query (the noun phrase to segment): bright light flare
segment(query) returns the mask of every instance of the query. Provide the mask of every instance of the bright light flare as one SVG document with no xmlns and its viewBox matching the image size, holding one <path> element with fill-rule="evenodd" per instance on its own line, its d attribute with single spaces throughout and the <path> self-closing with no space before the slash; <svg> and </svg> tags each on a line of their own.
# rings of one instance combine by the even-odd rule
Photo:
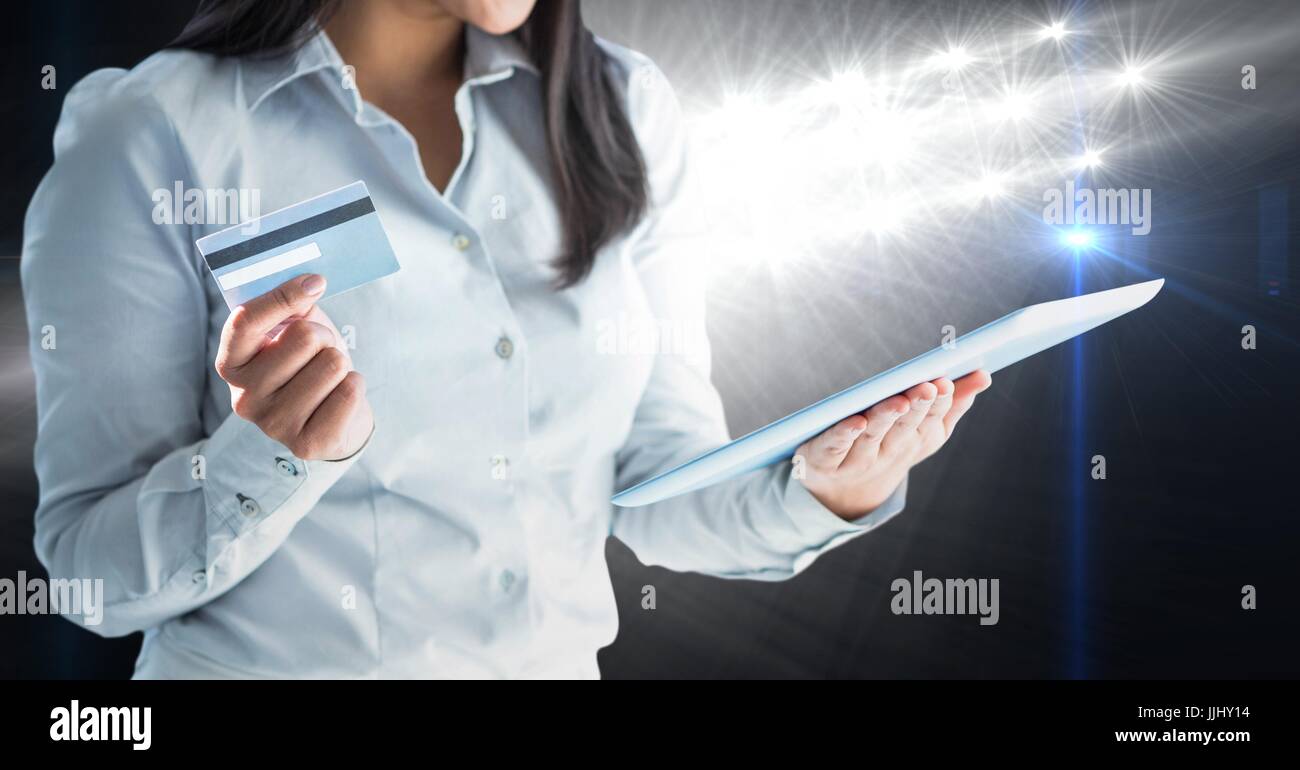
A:
<svg viewBox="0 0 1300 770">
<path fill-rule="evenodd" d="M 1068 246 L 1078 249 L 1086 248 L 1092 246 L 1095 242 L 1095 237 L 1090 231 L 1084 230 L 1072 230 L 1064 235 L 1062 240 Z"/>
<path fill-rule="evenodd" d="M 996 226 L 1079 255 L 1099 247 L 1106 235 L 1084 219 L 1054 220 L 1039 212 L 1041 191 L 1059 189 L 1068 179 L 1117 163 L 1116 148 L 1125 148 L 1128 114 L 1108 101 L 1125 92 L 1155 108 L 1168 64 L 1159 54 L 1118 50 L 1103 69 L 1090 66 L 1102 55 L 1087 50 L 1106 35 L 1082 32 L 1086 26 L 1048 17 L 1036 25 L 1016 28 L 1011 46 L 973 36 L 962 45 L 940 40 L 917 58 L 896 62 L 879 55 L 839 61 L 819 78 L 806 81 L 774 77 L 755 88 L 724 92 L 721 102 L 704 102 L 690 120 L 695 183 L 699 185 L 701 217 L 709 223 L 710 270 L 717 276 L 751 268 L 789 271 L 809 259 L 835 259 L 847 264 L 895 258 L 955 236 L 979 238 Z M 1083 64 L 1074 64 L 1034 38 L 1039 31 L 1046 40 L 1078 42 Z"/>
<path fill-rule="evenodd" d="M 874 109 L 864 113 L 859 121 L 848 127 L 844 135 L 848 144 L 839 151 L 839 157 L 856 157 L 863 161 L 889 168 L 894 168 L 909 161 L 914 153 L 914 137 L 918 129 L 907 116 L 897 111 Z M 832 133 L 825 138 L 832 143 L 826 146 L 827 150 L 836 151 L 833 142 L 836 134 Z"/>
<path fill-rule="evenodd" d="M 950 71 L 959 71 L 974 61 L 973 57 L 962 47 L 956 45 L 945 52 L 937 54 L 931 59 L 932 64 L 937 68 Z"/>
<path fill-rule="evenodd" d="M 862 72 L 851 70 L 834 74 L 829 81 L 819 83 L 814 95 L 822 101 L 836 105 L 842 108 L 860 109 L 871 106 L 877 99 L 877 90 L 874 85 Z"/>
<path fill-rule="evenodd" d="M 1094 168 L 1102 165 L 1102 155 L 1100 151 L 1096 150 L 1086 150 L 1077 160 L 1078 167 L 1085 168 Z"/>
<path fill-rule="evenodd" d="M 741 133 L 751 131 L 766 124 L 763 103 L 756 97 L 750 94 L 732 94 L 727 96 L 712 118 L 720 129 L 728 133 Z"/>
<path fill-rule="evenodd" d="M 1118 76 L 1118 81 L 1122 86 L 1134 88 L 1140 87 L 1146 83 L 1147 79 L 1143 72 L 1142 68 L 1134 65 L 1131 65 L 1126 67 L 1122 73 Z"/>
<path fill-rule="evenodd" d="M 1057 41 L 1062 40 L 1068 33 L 1063 22 L 1057 21 L 1042 29 L 1041 33 L 1042 39 L 1051 39 Z"/>
<path fill-rule="evenodd" d="M 997 173 L 987 173 L 978 180 L 972 185 L 972 191 L 981 198 L 990 199 L 1001 197 L 1005 192 L 1005 179 L 1004 175 Z"/>
<path fill-rule="evenodd" d="M 878 237 L 884 235 L 899 232 L 906 219 L 906 208 L 897 200 L 877 198 L 868 200 L 864 206 L 861 219 L 862 223 L 866 230 Z"/>
<path fill-rule="evenodd" d="M 1019 121 L 1029 117 L 1032 111 L 1032 102 L 1026 94 L 1015 92 L 1008 92 L 997 102 L 989 108 L 989 113 L 994 119 L 1004 121 Z"/>
</svg>

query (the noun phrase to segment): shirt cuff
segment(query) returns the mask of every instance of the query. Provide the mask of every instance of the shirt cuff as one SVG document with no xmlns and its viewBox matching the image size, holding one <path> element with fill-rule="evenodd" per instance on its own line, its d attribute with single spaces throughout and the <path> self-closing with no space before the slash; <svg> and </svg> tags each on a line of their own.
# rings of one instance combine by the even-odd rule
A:
<svg viewBox="0 0 1300 770">
<path fill-rule="evenodd" d="M 254 424 L 232 414 L 199 449 L 206 467 L 203 485 L 208 516 L 208 552 L 212 560 L 222 552 L 221 542 L 237 539 L 257 529 L 291 529 L 360 457 L 370 442 L 370 437 L 359 451 L 341 461 L 301 460 L 282 444 L 269 437 Z"/>
<path fill-rule="evenodd" d="M 785 510 L 800 531 L 805 534 L 809 543 L 827 543 L 829 547 L 842 542 L 843 536 L 852 536 L 872 530 L 900 513 L 905 507 L 907 484 L 906 477 L 889 497 L 870 513 L 852 521 L 843 519 L 829 510 L 808 491 L 801 480 L 794 477 L 792 464 L 786 461 L 783 472 L 787 477 L 783 500 Z"/>
</svg>

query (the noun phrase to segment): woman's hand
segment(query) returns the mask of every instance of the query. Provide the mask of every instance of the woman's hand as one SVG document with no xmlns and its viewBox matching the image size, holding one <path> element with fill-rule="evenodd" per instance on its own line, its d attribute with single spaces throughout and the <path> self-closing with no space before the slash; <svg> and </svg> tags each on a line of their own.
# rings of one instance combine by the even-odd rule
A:
<svg viewBox="0 0 1300 770">
<path fill-rule="evenodd" d="M 922 383 L 876 404 L 864 412 L 850 416 L 800 447 L 795 454 L 803 458 L 804 485 L 815 498 L 841 518 L 852 520 L 871 512 L 888 498 L 903 480 L 910 468 L 930 456 L 944 444 L 959 420 L 973 403 L 976 396 L 991 385 L 991 377 L 986 371 L 978 370 L 953 382 L 945 378 Z"/>
<path fill-rule="evenodd" d="M 224 325 L 216 360 L 217 373 L 230 387 L 233 412 L 258 426 L 266 435 L 285 445 L 294 455 L 303 460 L 336 460 L 351 456 L 362 447 L 373 429 L 373 416 L 365 394 L 364 378 L 356 371 L 334 324 L 315 303 L 325 290 L 325 279 L 318 274 L 296 277 L 263 295 L 235 308 Z"/>
</svg>

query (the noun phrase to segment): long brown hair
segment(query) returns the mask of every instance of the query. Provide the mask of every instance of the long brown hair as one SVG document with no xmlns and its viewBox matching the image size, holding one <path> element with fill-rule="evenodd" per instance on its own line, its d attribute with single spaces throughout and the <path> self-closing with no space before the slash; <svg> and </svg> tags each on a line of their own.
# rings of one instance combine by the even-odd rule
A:
<svg viewBox="0 0 1300 770">
<path fill-rule="evenodd" d="M 649 192 L 644 161 L 617 88 L 609 74 L 605 55 L 582 20 L 578 0 L 540 0 L 516 35 L 543 76 L 544 120 L 563 231 L 563 251 L 556 260 L 560 288 L 576 285 L 590 273 L 598 249 L 633 226 L 647 211 Z M 313 37 L 342 0 L 201 0 L 193 18 L 170 46 L 228 56 L 271 55 L 294 50 Z"/>
</svg>

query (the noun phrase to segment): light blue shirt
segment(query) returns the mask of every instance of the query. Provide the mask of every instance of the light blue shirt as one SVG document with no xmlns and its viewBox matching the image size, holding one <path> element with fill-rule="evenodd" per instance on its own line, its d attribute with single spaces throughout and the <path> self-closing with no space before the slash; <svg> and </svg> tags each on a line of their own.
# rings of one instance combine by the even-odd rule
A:
<svg viewBox="0 0 1300 770">
<path fill-rule="evenodd" d="M 600 252 L 590 278 L 566 291 L 552 289 L 561 230 L 550 188 L 538 73 L 514 40 L 469 30 L 465 82 L 454 99 L 464 141 L 460 164 L 443 194 L 427 182 L 412 135 L 352 88 L 337 51 L 322 33 L 293 55 L 263 60 L 221 59 L 191 52 L 160 52 L 133 69 L 96 71 L 69 91 L 55 136 L 56 159 L 27 214 L 22 270 L 38 395 L 36 548 L 52 577 L 104 579 L 103 635 L 146 631 L 137 677 L 597 677 L 596 652 L 616 637 L 617 611 L 604 554 L 606 536 L 621 538 L 645 563 L 733 578 L 782 579 L 798 573 L 821 553 L 873 528 L 902 509 L 904 489 L 865 519 L 846 523 L 816 502 L 785 463 L 642 509 L 614 509 L 610 494 L 728 441 L 722 406 L 710 379 L 706 345 L 645 344 L 647 330 L 683 339 L 703 332 L 702 225 L 690 201 L 684 131 L 675 98 L 657 68 L 637 54 L 604 42 L 649 168 L 653 205 L 644 222 Z M 402 266 L 400 273 L 320 303 L 335 324 L 352 332 L 354 366 L 366 377 L 377 429 L 362 454 L 343 462 L 303 461 L 231 411 L 229 390 L 212 368 L 227 310 L 193 243 L 224 224 L 155 224 L 153 192 L 174 187 L 259 190 L 264 213 L 359 180 L 365 180 Z"/>
</svg>

